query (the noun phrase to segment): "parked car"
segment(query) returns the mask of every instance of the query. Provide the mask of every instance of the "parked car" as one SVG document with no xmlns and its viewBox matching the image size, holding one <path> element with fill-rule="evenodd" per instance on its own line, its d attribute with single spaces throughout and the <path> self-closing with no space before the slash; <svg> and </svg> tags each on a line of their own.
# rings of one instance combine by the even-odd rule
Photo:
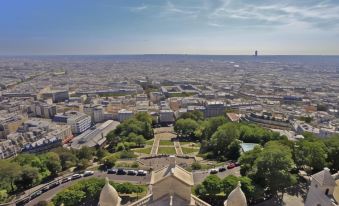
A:
<svg viewBox="0 0 339 206">
<path fill-rule="evenodd" d="M 122 169 L 118 169 L 116 173 L 118 175 L 125 175 L 126 173 L 126 171 Z"/>
<path fill-rule="evenodd" d="M 23 199 L 16 203 L 16 206 L 21 206 L 25 205 L 30 201 L 30 197 L 27 197 Z"/>
<path fill-rule="evenodd" d="M 218 170 L 219 172 L 223 172 L 227 170 L 226 169 L 225 167 L 219 167 Z"/>
<path fill-rule="evenodd" d="M 48 191 L 50 188 L 49 186 L 46 186 L 41 189 L 41 190 L 43 193 Z"/>
<path fill-rule="evenodd" d="M 72 177 L 69 177 L 62 179 L 61 183 L 65 183 L 72 180 Z"/>
<path fill-rule="evenodd" d="M 94 175 L 94 171 L 85 171 L 83 174 L 83 176 L 89 176 Z"/>
<path fill-rule="evenodd" d="M 113 169 L 108 169 L 107 172 L 109 174 L 116 174 L 117 172 L 117 170 L 112 168 Z"/>
<path fill-rule="evenodd" d="M 73 174 L 72 176 L 72 180 L 78 179 L 82 177 L 84 177 L 80 174 Z"/>
<path fill-rule="evenodd" d="M 137 175 L 137 172 L 133 170 L 128 170 L 127 173 L 127 175 Z"/>
<path fill-rule="evenodd" d="M 138 176 L 146 176 L 147 175 L 147 171 L 142 170 L 138 170 L 137 173 Z"/>
<path fill-rule="evenodd" d="M 232 169 L 236 167 L 237 166 L 233 163 L 230 163 L 227 167 L 227 169 Z"/>
<path fill-rule="evenodd" d="M 33 199 L 41 195 L 42 194 L 42 190 L 41 192 L 40 190 L 36 192 L 31 195 L 31 199 Z"/>
<path fill-rule="evenodd" d="M 58 181 L 56 181 L 54 182 L 49 185 L 49 189 L 51 189 L 58 186 L 59 184 L 60 186 L 60 182 Z"/>
<path fill-rule="evenodd" d="M 217 174 L 218 172 L 218 170 L 216 169 L 211 169 L 210 172 L 210 174 Z"/>
<path fill-rule="evenodd" d="M 240 164 L 241 163 L 238 162 L 234 163 L 236 167 L 240 166 Z"/>
</svg>

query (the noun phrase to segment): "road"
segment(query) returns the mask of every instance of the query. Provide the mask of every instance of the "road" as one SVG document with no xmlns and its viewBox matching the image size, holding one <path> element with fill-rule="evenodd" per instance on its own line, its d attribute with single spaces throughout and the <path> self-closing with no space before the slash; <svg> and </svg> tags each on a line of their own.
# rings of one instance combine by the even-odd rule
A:
<svg viewBox="0 0 339 206">
<path fill-rule="evenodd" d="M 83 179 L 87 179 L 93 177 L 103 178 L 107 177 L 111 180 L 117 182 L 130 182 L 136 184 L 149 184 L 150 180 L 150 173 L 146 176 L 136 176 L 124 175 L 108 174 L 104 172 L 100 172 L 98 171 L 92 176 L 85 177 L 64 183 L 46 192 L 32 200 L 28 203 L 25 205 L 29 206 L 33 206 L 39 202 L 43 200 L 50 201 L 56 194 L 62 190 Z M 194 181 L 195 185 L 199 184 L 209 175 L 209 171 L 207 170 L 205 171 L 194 171 L 193 174 Z M 228 175 L 232 175 L 239 176 L 240 174 L 240 169 L 239 167 L 229 170 L 225 170 L 227 171 L 217 173 L 217 174 L 220 178 L 224 178 Z"/>
<path fill-rule="evenodd" d="M 199 184 L 210 174 L 208 170 L 204 171 L 194 171 L 193 174 L 194 183 L 195 185 Z M 217 172 L 219 173 L 215 174 L 221 178 L 223 178 L 229 175 L 240 176 L 240 167 L 237 167 L 229 170 L 227 169 L 226 171 L 222 172 Z"/>
<path fill-rule="evenodd" d="M 76 182 L 81 180 L 83 179 L 87 179 L 92 177 L 96 177 L 103 178 L 107 177 L 111 180 L 117 182 L 129 182 L 137 184 L 148 184 L 150 181 L 150 175 L 144 176 L 138 176 L 122 175 L 108 174 L 104 172 L 94 172 L 96 173 L 92 176 L 85 177 L 71 181 L 61 184 L 58 186 L 46 192 L 32 200 L 28 203 L 25 205 L 29 206 L 33 206 L 39 202 L 43 200 L 50 201 L 57 193 L 66 188 L 70 186 Z"/>
</svg>

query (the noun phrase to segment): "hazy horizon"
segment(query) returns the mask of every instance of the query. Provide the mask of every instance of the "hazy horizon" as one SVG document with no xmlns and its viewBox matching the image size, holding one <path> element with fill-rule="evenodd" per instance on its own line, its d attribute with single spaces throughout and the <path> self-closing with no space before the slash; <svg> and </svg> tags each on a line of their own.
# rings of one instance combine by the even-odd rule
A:
<svg viewBox="0 0 339 206">
<path fill-rule="evenodd" d="M 272 0 L 251 1 L 247 0 L 188 0 L 184 1 L 174 0 L 159 1 L 153 0 L 133 1 L 129 0 L 101 1 L 77 0 L 71 1 L 61 0 L 57 1 L 29 0 L 25 1 L 14 0 L 2 2 L 0 9 L 0 27 L 2 31 L 0 35 L 0 55 L 125 55 L 158 54 L 222 55 L 252 55 L 256 49 L 260 55 L 339 55 L 339 2 L 334 0 L 306 0 L 277 2 Z"/>
</svg>

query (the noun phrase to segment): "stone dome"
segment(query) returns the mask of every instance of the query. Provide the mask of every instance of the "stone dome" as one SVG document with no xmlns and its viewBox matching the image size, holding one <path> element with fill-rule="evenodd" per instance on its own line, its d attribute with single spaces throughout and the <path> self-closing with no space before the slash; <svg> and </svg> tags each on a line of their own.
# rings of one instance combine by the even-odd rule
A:
<svg viewBox="0 0 339 206">
<path fill-rule="evenodd" d="M 241 189 L 241 184 L 239 180 L 238 185 L 229 195 L 228 198 L 224 203 L 224 206 L 247 206 L 247 202 L 246 197 L 242 190 Z"/>
<path fill-rule="evenodd" d="M 100 194 L 99 202 L 99 206 L 120 206 L 121 199 L 118 194 L 117 192 L 112 185 L 109 184 L 109 181 L 107 177 L 106 177 L 105 181 L 106 181 L 105 185 L 102 190 Z"/>
</svg>

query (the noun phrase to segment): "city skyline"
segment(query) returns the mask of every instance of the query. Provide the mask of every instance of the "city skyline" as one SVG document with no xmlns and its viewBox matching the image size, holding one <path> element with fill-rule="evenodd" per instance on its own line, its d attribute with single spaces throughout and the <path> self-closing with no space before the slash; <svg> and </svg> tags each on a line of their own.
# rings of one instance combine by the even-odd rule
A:
<svg viewBox="0 0 339 206">
<path fill-rule="evenodd" d="M 200 0 L 176 1 L 178 0 L 162 1 L 147 0 L 143 1 L 75 1 L 69 2 L 64 0 L 51 2 L 39 1 L 30 1 L 20 2 L 16 0 L 3 2 L 0 11 L 0 26 L 2 30 L 0 37 L 0 55 L 50 55 L 59 54 L 63 55 L 84 54 L 184 54 L 253 55 L 256 49 L 262 55 L 339 55 L 339 3 L 332 0 L 291 1 L 277 2 L 270 0 L 264 0 L 253 2 L 246 0 L 237 1 L 233 0 L 220 0 L 214 1 Z"/>
</svg>

